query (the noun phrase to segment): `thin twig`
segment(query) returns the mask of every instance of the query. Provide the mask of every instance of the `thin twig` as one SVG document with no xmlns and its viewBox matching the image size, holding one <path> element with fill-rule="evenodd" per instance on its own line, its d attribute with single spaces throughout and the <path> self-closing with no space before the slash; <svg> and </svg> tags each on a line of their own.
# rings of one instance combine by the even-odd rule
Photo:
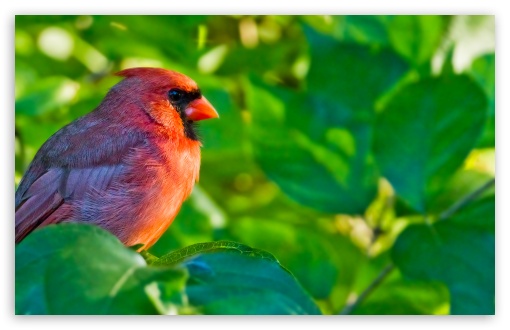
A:
<svg viewBox="0 0 510 330">
<path fill-rule="evenodd" d="M 367 288 L 359 295 L 355 301 L 346 305 L 339 314 L 342 315 L 347 315 L 351 313 L 356 307 L 372 293 L 382 282 L 391 272 L 395 267 L 393 264 L 388 264 L 381 272 Z"/>
<path fill-rule="evenodd" d="M 461 199 L 446 210 L 442 212 L 439 216 L 438 220 L 443 220 L 448 218 L 460 209 L 466 205 L 473 200 L 480 196 L 485 190 L 489 188 L 495 184 L 495 178 L 491 179 L 474 191 L 468 194 Z"/>
</svg>

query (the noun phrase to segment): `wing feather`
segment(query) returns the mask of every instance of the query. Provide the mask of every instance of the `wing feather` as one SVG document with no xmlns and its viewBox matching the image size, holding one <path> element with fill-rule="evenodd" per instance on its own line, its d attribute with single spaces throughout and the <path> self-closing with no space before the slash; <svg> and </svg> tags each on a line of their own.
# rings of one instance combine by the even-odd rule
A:
<svg viewBox="0 0 510 330">
<path fill-rule="evenodd" d="M 102 118 L 99 113 L 93 112 L 60 129 L 41 147 L 21 181 L 15 195 L 15 222 L 16 242 L 20 241 L 33 230 L 42 225 L 59 222 L 72 215 L 73 202 L 84 198 L 86 194 L 104 191 L 121 175 L 126 167 L 123 162 L 131 153 L 136 148 L 147 145 L 145 132 L 127 128 Z M 122 138 L 111 139 L 116 135 L 121 135 Z"/>
<path fill-rule="evenodd" d="M 118 176 L 122 174 L 122 165 L 116 165 L 112 166 L 100 166 L 92 168 L 81 168 L 69 170 L 57 169 L 51 169 L 46 172 L 33 183 L 22 198 L 22 202 L 17 205 L 15 218 L 16 242 L 20 241 L 30 232 L 43 223 L 46 225 L 63 219 L 59 217 L 50 217 L 62 207 L 72 205 L 72 201 L 81 200 L 85 197 L 87 193 L 95 193 L 99 191 L 106 191 L 111 184 Z M 49 218 L 54 220 L 48 221 Z"/>
</svg>

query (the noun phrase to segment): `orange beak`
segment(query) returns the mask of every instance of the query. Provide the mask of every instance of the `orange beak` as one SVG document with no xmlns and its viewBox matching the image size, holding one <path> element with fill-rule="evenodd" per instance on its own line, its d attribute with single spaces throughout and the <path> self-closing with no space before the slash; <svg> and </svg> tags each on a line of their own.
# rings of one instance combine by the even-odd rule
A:
<svg viewBox="0 0 510 330">
<path fill-rule="evenodd" d="M 186 115 L 189 120 L 196 121 L 213 118 L 219 118 L 219 115 L 211 104 L 204 96 L 190 102 L 188 106 L 185 110 Z"/>
</svg>

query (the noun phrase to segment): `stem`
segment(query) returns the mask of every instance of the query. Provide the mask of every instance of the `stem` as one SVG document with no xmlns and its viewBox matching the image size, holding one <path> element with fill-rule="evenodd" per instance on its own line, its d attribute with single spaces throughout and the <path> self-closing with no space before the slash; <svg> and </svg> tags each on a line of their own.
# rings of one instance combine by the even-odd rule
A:
<svg viewBox="0 0 510 330">
<path fill-rule="evenodd" d="M 154 262 L 158 260 L 159 258 L 153 255 L 147 251 L 145 250 L 143 250 L 138 253 L 144 258 L 148 265 L 150 265 Z"/>
<path fill-rule="evenodd" d="M 489 188 L 495 184 L 495 178 L 491 179 L 477 189 L 470 193 L 465 196 L 446 210 L 442 212 L 439 216 L 438 220 L 443 220 L 448 218 L 460 209 L 481 195 L 485 190 Z"/>
<path fill-rule="evenodd" d="M 342 315 L 348 315 L 364 300 L 374 291 L 391 272 L 395 267 L 393 264 L 388 264 L 381 272 L 363 292 L 359 295 L 355 301 L 351 303 L 346 305 L 339 314 Z"/>
</svg>

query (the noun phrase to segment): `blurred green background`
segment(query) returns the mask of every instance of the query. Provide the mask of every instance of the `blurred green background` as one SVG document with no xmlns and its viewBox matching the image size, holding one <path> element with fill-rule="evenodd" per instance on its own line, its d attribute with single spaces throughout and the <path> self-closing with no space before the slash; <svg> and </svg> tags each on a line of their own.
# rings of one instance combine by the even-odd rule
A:
<svg viewBox="0 0 510 330">
<path fill-rule="evenodd" d="M 118 79 L 111 73 L 130 67 L 147 66 L 173 69 L 192 77 L 220 114 L 220 119 L 200 123 L 199 132 L 203 142 L 200 181 L 169 230 L 149 251 L 156 256 L 199 242 L 231 240 L 270 252 L 292 273 L 325 314 L 494 314 L 494 234 L 495 118 L 495 85 L 494 16 L 16 16 L 15 32 L 16 166 L 15 180 L 17 184 L 39 147 L 59 128 L 94 109 Z"/>
</svg>

